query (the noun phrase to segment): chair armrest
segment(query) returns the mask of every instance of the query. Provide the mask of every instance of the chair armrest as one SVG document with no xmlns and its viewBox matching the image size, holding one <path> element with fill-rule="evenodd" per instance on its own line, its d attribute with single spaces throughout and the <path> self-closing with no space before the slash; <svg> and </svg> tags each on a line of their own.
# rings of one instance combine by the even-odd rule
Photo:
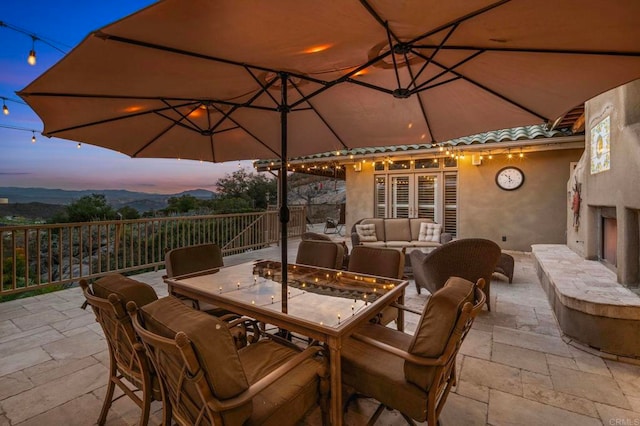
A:
<svg viewBox="0 0 640 426">
<path fill-rule="evenodd" d="M 319 353 L 324 352 L 324 348 L 320 346 L 310 346 L 250 386 L 248 389 L 237 396 L 224 401 L 214 400 L 208 402 L 215 411 L 225 411 L 233 409 L 243 405 L 248 402 L 256 396 L 303 362 Z"/>
<path fill-rule="evenodd" d="M 452 239 L 452 234 L 448 233 L 441 233 L 440 239 L 440 243 L 443 244 L 444 244 L 451 241 Z"/>
<path fill-rule="evenodd" d="M 412 313 L 419 316 L 422 315 L 422 312 L 412 308 L 409 308 L 408 306 L 400 304 L 396 302 L 394 302 L 390 305 L 398 309 L 408 312 Z"/>
<path fill-rule="evenodd" d="M 448 358 L 442 356 L 437 358 L 429 358 L 417 356 L 409 353 L 403 350 L 364 335 L 356 333 L 351 336 L 352 338 L 401 358 L 412 363 L 423 366 L 441 366 L 446 364 Z"/>
</svg>

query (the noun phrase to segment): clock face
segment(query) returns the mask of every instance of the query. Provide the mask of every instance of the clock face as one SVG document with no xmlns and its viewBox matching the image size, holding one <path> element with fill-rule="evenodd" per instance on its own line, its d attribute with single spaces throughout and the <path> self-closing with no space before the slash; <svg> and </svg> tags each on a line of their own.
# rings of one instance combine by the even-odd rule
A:
<svg viewBox="0 0 640 426">
<path fill-rule="evenodd" d="M 524 176 L 523 172 L 519 169 L 515 167 L 510 166 L 502 169 L 497 172 L 496 177 L 496 183 L 501 189 L 508 190 L 514 190 L 519 188 L 524 182 Z"/>
</svg>

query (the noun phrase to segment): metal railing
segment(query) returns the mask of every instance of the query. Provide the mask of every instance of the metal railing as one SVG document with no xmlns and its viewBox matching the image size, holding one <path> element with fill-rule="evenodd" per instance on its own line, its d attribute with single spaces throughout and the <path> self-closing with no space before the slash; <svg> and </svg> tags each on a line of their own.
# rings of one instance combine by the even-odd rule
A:
<svg viewBox="0 0 640 426">
<path fill-rule="evenodd" d="M 216 243 L 221 247 L 224 256 L 241 253 L 247 250 L 264 248 L 280 241 L 279 211 L 265 211 L 253 213 L 156 218 L 129 220 L 0 227 L 0 295 L 29 291 L 50 286 L 72 283 L 82 278 L 94 278 L 113 272 L 128 272 L 145 270 L 164 266 L 164 255 L 166 250 L 195 244 Z M 288 236 L 300 236 L 306 229 L 305 208 L 301 206 L 291 206 Z"/>
</svg>

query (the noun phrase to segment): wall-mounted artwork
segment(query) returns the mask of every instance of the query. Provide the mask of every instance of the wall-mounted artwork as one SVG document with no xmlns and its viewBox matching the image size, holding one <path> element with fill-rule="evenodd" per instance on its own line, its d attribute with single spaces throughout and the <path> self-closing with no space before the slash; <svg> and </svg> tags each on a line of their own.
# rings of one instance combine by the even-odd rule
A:
<svg viewBox="0 0 640 426">
<path fill-rule="evenodd" d="M 610 116 L 607 116 L 591 129 L 591 151 L 591 174 L 599 173 L 610 169 Z"/>
</svg>

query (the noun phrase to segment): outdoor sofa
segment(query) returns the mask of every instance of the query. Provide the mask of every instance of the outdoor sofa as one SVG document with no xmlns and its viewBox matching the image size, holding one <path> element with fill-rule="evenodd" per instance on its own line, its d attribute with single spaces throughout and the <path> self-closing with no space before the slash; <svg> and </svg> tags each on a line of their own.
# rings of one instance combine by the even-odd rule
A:
<svg viewBox="0 0 640 426">
<path fill-rule="evenodd" d="M 387 247 L 399 249 L 404 248 L 434 248 L 452 240 L 452 234 L 442 232 L 442 226 L 427 218 L 366 218 L 358 221 L 352 226 L 351 235 L 353 247 L 361 244 L 376 247 Z"/>
</svg>

